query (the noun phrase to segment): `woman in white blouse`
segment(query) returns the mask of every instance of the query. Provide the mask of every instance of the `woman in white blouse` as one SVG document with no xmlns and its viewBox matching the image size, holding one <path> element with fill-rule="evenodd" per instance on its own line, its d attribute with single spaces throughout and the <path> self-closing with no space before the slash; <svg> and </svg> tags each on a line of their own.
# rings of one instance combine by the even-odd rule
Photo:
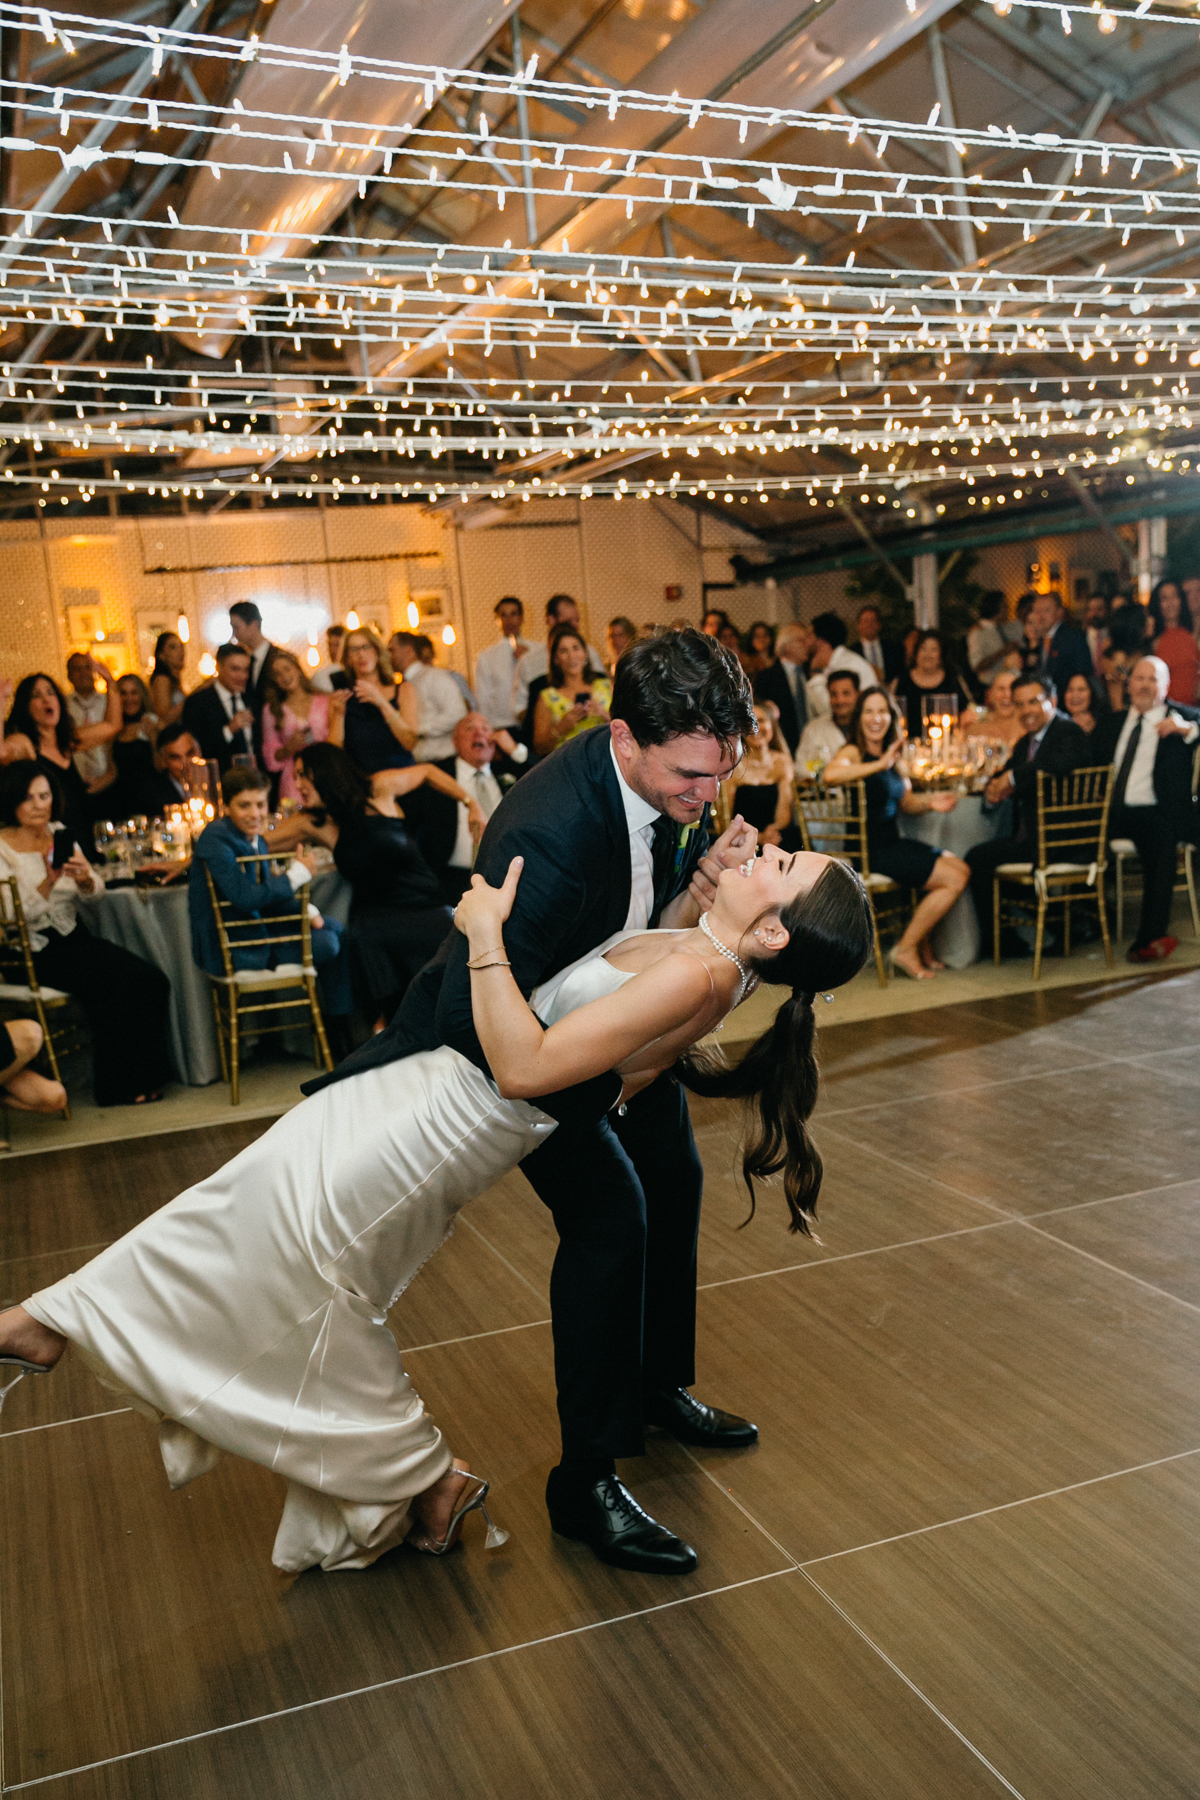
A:
<svg viewBox="0 0 1200 1800">
<path fill-rule="evenodd" d="M 14 877 L 29 931 L 35 969 L 40 983 L 70 993 L 81 1005 L 92 1029 L 94 1098 L 100 1107 L 157 1100 L 170 1073 L 166 1025 L 171 983 L 161 970 L 119 946 L 92 934 L 79 915 L 80 901 L 103 892 L 103 884 L 77 843 L 66 846 L 54 822 L 58 806 L 52 778 L 34 762 L 23 760 L 0 768 L 0 877 Z"/>
</svg>

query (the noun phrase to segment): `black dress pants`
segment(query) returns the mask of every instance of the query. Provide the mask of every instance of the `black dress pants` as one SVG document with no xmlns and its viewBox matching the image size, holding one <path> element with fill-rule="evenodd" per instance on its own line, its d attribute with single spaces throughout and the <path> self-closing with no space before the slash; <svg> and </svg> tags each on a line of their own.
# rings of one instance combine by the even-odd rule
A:
<svg viewBox="0 0 1200 1800">
<path fill-rule="evenodd" d="M 970 871 L 970 888 L 977 914 L 981 940 L 980 956 L 986 958 L 993 953 L 993 878 L 996 867 L 1009 862 L 1029 862 L 1034 856 L 1036 846 L 1025 839 L 1006 837 L 983 842 L 972 847 L 966 857 Z"/>
<path fill-rule="evenodd" d="M 1143 895 L 1139 928 L 1131 948 L 1140 951 L 1168 933 L 1177 861 L 1177 837 L 1158 806 L 1124 806 L 1114 808 L 1109 821 L 1109 839 L 1128 838 L 1135 844 L 1142 867 Z"/>
<path fill-rule="evenodd" d="M 92 935 L 81 919 L 67 936 L 48 930 L 45 948 L 33 954 L 39 982 L 69 992 L 80 1004 L 87 1017 L 92 1037 L 94 1098 L 99 1107 L 128 1103 L 140 1095 L 160 1091 L 172 1077 L 167 1030 L 171 981 L 158 967 L 118 945 Z"/>
<path fill-rule="evenodd" d="M 624 1117 L 611 1112 L 593 1126 L 560 1126 L 520 1167 L 552 1214 L 561 1240 L 550 1281 L 558 1402 L 564 1457 L 613 1458 L 643 1454 L 645 1390 L 690 1386 L 694 1379 L 696 1254 L 703 1174 L 691 1129 L 685 1091 L 670 1075 L 663 1075 L 629 1102 Z"/>
</svg>

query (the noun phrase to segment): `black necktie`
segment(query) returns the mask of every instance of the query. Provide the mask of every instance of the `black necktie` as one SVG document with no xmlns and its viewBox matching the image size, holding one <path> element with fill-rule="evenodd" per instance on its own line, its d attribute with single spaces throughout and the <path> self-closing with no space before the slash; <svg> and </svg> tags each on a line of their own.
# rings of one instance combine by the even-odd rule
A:
<svg viewBox="0 0 1200 1800">
<path fill-rule="evenodd" d="M 1120 767 L 1117 774 L 1112 801 L 1112 806 L 1122 806 L 1125 802 L 1125 793 L 1147 716 L 1143 714 L 1130 735 Z"/>
</svg>

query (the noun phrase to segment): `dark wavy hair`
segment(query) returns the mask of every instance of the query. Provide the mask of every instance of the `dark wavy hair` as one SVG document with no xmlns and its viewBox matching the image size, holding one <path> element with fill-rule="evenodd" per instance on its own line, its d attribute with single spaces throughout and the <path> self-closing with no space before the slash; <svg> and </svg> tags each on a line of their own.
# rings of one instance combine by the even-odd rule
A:
<svg viewBox="0 0 1200 1800">
<path fill-rule="evenodd" d="M 874 937 L 870 904 L 861 877 L 846 864 L 831 859 L 812 887 L 783 909 L 780 916 L 790 940 L 778 955 L 748 964 L 763 981 L 792 988 L 767 1030 L 753 1043 L 739 1062 L 730 1066 L 717 1053 L 692 1051 L 675 1066 L 683 1085 L 707 1097 L 741 1097 L 748 1105 L 742 1152 L 742 1172 L 750 1194 L 752 1218 L 756 1207 L 755 1183 L 781 1172 L 792 1231 L 811 1235 L 823 1174 L 823 1162 L 807 1128 L 819 1091 L 814 1009 L 815 993 L 841 986 L 856 975 L 872 953 Z"/>
<path fill-rule="evenodd" d="M 183 644 L 176 631 L 166 631 L 159 634 L 154 644 L 153 662 L 149 679 L 151 682 L 161 676 L 173 684 L 176 678 L 163 659 L 163 654 L 166 644 L 173 639 Z"/>
<path fill-rule="evenodd" d="M 44 777 L 50 786 L 52 807 L 51 814 L 52 820 L 61 820 L 64 808 L 63 790 L 55 775 L 38 762 L 26 758 L 0 766 L 0 827 L 13 827 L 17 825 L 17 810 L 24 804 L 33 781 L 40 776 Z"/>
<path fill-rule="evenodd" d="M 575 638 L 585 650 L 585 665 L 582 678 L 590 686 L 596 677 L 591 667 L 590 653 L 582 631 L 579 627 L 565 623 L 555 627 L 550 639 L 548 654 L 548 684 L 553 687 L 560 687 L 565 677 L 558 656 L 559 646 L 568 638 Z"/>
<path fill-rule="evenodd" d="M 364 814 L 371 795 L 370 785 L 343 748 L 322 741 L 308 746 L 296 756 L 296 767 L 301 770 L 316 790 L 320 800 L 320 810 L 336 823 L 339 827 Z"/>
<path fill-rule="evenodd" d="M 1145 629 L 1147 614 L 1140 603 L 1132 602 L 1111 614 L 1109 625 L 1109 647 L 1112 651 L 1129 655 L 1140 650 L 1144 651 L 1147 644 Z"/>
<path fill-rule="evenodd" d="M 1179 626 L 1190 632 L 1193 628 L 1193 620 L 1189 604 L 1181 586 L 1178 582 L 1170 579 L 1158 582 L 1150 597 L 1148 609 L 1150 618 L 1154 621 L 1154 638 L 1159 637 L 1166 628 L 1162 612 L 1162 593 L 1164 588 L 1169 586 L 1175 589 L 1180 602 Z"/>
<path fill-rule="evenodd" d="M 1090 698 L 1089 710 L 1094 718 L 1098 719 L 1111 711 L 1110 703 L 1106 687 L 1096 675 L 1082 670 L 1075 670 L 1063 685 L 1059 699 L 1063 711 L 1066 711 L 1066 693 L 1071 681 L 1078 677 L 1086 683 Z"/>
<path fill-rule="evenodd" d="M 639 642 L 628 649 L 616 665 L 611 717 L 624 720 L 639 746 L 660 745 L 675 737 L 704 733 L 711 736 L 726 749 L 755 730 L 752 687 L 736 658 L 715 639 L 689 628 Z"/>
<path fill-rule="evenodd" d="M 67 708 L 63 693 L 52 677 L 40 672 L 23 677 L 15 691 L 11 708 L 5 724 L 5 735 L 25 734 L 37 750 L 40 740 L 40 731 L 30 716 L 30 704 L 37 681 L 46 681 L 52 689 L 59 703 L 59 719 L 55 730 L 56 746 L 63 755 L 73 752 L 76 746 L 76 729 Z"/>
<path fill-rule="evenodd" d="M 876 695 L 881 695 L 887 703 L 892 718 L 880 748 L 884 751 L 898 737 L 902 716 L 901 709 L 891 694 L 883 688 L 874 684 L 859 693 L 846 733 L 847 741 L 854 744 L 865 757 L 866 747 L 862 732 L 862 718 L 865 702 Z"/>
</svg>

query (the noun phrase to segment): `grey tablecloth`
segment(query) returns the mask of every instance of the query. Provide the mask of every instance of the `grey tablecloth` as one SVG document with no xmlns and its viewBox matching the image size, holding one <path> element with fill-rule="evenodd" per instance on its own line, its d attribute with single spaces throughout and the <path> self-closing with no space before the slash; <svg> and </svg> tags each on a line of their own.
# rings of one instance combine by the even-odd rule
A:
<svg viewBox="0 0 1200 1800">
<path fill-rule="evenodd" d="M 969 849 L 998 835 L 1004 824 L 1003 809 L 984 813 L 981 795 L 960 796 L 953 811 L 946 813 L 900 814 L 900 834 L 965 858 Z M 980 932 L 973 901 L 968 888 L 933 932 L 932 944 L 936 955 L 949 967 L 955 969 L 966 967 L 978 959 L 980 947 Z"/>
<path fill-rule="evenodd" d="M 174 1068 L 179 1080 L 188 1085 L 203 1086 L 220 1079 L 220 1063 L 209 985 L 192 958 L 186 886 L 161 889 L 114 888 L 89 904 L 83 916 L 96 934 L 117 943 L 161 968 L 171 980 L 169 1031 Z M 315 877 L 311 887 L 312 901 L 325 916 L 347 924 L 351 888 L 335 871 Z M 309 1032 L 299 1028 L 283 1037 L 286 1048 L 304 1053 L 308 1046 Z"/>
</svg>

